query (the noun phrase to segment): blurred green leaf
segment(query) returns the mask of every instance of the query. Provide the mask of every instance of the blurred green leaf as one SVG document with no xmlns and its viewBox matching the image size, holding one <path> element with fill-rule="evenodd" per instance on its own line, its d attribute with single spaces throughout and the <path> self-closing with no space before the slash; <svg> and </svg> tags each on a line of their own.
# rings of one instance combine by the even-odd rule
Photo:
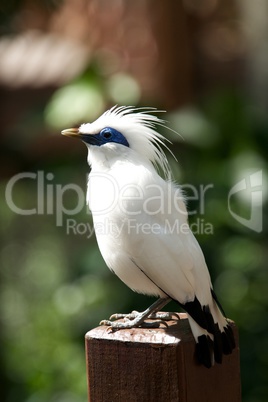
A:
<svg viewBox="0 0 268 402">
<path fill-rule="evenodd" d="M 56 129 L 73 126 L 80 122 L 87 122 L 95 119 L 104 111 L 105 101 L 100 89 L 94 82 L 83 80 L 81 80 L 68 85 L 56 91 L 46 108 L 45 113 L 45 119 L 48 125 Z"/>
</svg>

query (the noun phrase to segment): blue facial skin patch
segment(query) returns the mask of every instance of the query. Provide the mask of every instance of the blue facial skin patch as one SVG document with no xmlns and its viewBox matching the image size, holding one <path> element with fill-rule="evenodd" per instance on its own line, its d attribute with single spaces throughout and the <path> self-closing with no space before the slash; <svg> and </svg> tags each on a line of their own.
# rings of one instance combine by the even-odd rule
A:
<svg viewBox="0 0 268 402">
<path fill-rule="evenodd" d="M 81 136 L 83 141 L 88 144 L 97 146 L 101 146 L 108 143 L 116 143 L 129 147 L 129 144 L 125 137 L 118 131 L 116 129 L 109 127 L 105 127 L 97 134 L 82 134 Z"/>
</svg>

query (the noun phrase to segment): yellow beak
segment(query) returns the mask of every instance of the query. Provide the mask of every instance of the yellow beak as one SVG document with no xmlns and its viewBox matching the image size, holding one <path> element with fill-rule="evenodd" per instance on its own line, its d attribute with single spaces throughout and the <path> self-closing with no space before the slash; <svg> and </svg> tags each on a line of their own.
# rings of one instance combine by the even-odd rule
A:
<svg viewBox="0 0 268 402">
<path fill-rule="evenodd" d="M 80 137 L 80 133 L 78 128 L 68 128 L 70 129 L 65 129 L 61 131 L 61 134 L 69 137 L 79 138 Z"/>
</svg>

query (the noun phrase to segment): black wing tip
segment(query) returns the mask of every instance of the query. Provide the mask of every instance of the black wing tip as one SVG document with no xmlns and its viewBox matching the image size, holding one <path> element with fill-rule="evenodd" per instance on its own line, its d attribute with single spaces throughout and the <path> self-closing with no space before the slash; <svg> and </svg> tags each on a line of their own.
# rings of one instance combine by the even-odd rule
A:
<svg viewBox="0 0 268 402">
<path fill-rule="evenodd" d="M 205 310 L 202 307 L 196 296 L 193 301 L 187 302 L 183 304 L 180 303 L 181 307 L 195 320 L 198 325 L 207 330 L 208 328 L 208 324 Z"/>
</svg>

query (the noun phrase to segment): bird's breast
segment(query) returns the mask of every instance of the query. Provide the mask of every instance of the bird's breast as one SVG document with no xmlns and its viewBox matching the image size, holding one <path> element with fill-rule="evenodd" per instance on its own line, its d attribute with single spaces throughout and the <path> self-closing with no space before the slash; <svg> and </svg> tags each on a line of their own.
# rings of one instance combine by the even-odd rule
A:
<svg viewBox="0 0 268 402">
<path fill-rule="evenodd" d="M 136 249 L 138 253 L 144 248 L 144 237 L 146 240 L 151 233 L 152 240 L 160 236 L 164 236 L 171 231 L 175 232 L 180 224 L 187 224 L 187 215 L 185 207 L 180 191 L 171 183 L 166 182 L 156 174 L 155 175 L 141 166 L 135 169 L 120 169 L 102 172 L 91 172 L 88 183 L 87 201 L 92 213 L 96 236 L 100 245 L 104 244 L 106 249 L 109 249 L 112 253 L 117 248 L 123 249 L 127 252 Z"/>
</svg>

